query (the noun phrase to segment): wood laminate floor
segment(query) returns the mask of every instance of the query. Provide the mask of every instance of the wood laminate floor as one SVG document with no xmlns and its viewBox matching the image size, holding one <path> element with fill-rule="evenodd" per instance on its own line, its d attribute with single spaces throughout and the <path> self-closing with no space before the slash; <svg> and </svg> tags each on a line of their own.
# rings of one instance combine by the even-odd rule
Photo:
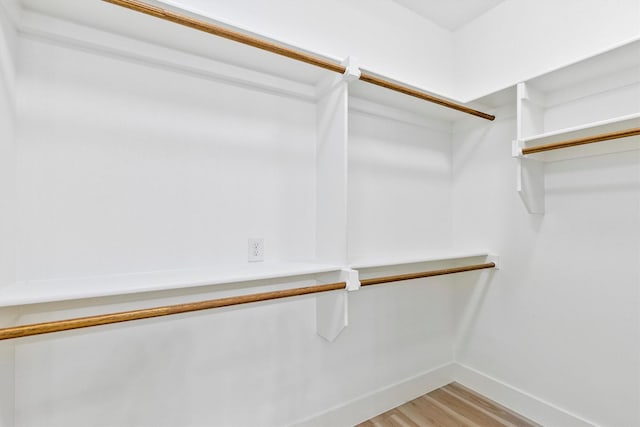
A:
<svg viewBox="0 0 640 427">
<path fill-rule="evenodd" d="M 358 427 L 504 427 L 541 427 L 540 425 L 456 383 L 452 383 L 422 396 L 358 425 Z"/>
</svg>

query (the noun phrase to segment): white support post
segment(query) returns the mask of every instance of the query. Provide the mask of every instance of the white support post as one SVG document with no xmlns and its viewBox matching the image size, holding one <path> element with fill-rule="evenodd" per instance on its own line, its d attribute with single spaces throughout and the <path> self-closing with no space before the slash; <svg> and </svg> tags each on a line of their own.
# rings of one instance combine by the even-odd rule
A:
<svg viewBox="0 0 640 427">
<path fill-rule="evenodd" d="M 521 139 L 544 132 L 544 116 L 545 94 L 525 83 L 519 83 L 517 86 L 517 138 Z"/>
<path fill-rule="evenodd" d="M 316 186 L 317 201 L 316 206 L 316 259 L 322 263 L 337 265 L 347 265 L 347 180 L 348 176 L 347 171 L 348 164 L 347 151 L 348 123 L 348 84 L 338 75 L 333 84 L 324 88 L 323 93 L 317 104 L 317 117 Z"/>
<path fill-rule="evenodd" d="M 322 82 L 317 89 L 318 96 L 317 113 L 318 142 L 317 149 L 317 174 L 316 257 L 319 262 L 337 265 L 347 265 L 347 212 L 348 166 L 347 149 L 348 127 L 348 82 L 358 78 L 360 73 L 353 59 L 349 58 L 345 61 L 346 69 L 344 76 L 335 76 Z M 348 324 L 348 292 L 331 292 L 316 296 L 316 333 L 332 343 Z M 338 280 L 346 282 L 348 291 L 357 290 L 360 285 L 356 270 L 342 270 Z M 336 280 L 335 276 L 327 280 Z"/>
<path fill-rule="evenodd" d="M 529 213 L 534 214 L 543 214 L 545 209 L 544 166 L 543 162 L 523 157 L 522 151 L 524 144 L 523 139 L 544 132 L 544 113 L 545 97 L 544 93 L 525 83 L 518 83 L 517 88 L 517 140 L 513 141 L 512 150 L 512 156 L 516 158 L 517 164 L 517 190 Z"/>
</svg>

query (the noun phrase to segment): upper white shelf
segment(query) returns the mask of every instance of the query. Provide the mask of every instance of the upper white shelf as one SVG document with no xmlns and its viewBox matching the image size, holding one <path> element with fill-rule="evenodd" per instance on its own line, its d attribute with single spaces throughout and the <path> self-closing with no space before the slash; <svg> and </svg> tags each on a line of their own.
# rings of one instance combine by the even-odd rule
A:
<svg viewBox="0 0 640 427">
<path fill-rule="evenodd" d="M 554 92 L 585 83 L 593 82 L 603 77 L 618 73 L 620 70 L 631 69 L 640 66 L 640 40 L 633 40 L 624 44 L 568 65 L 560 69 L 527 80 L 527 83 L 544 92 Z"/>
<path fill-rule="evenodd" d="M 168 60 L 178 62 L 186 60 L 176 52 L 190 54 L 197 58 L 222 62 L 246 69 L 313 86 L 332 73 L 314 66 L 195 30 L 102 1 L 55 0 L 19 0 L 26 12 L 22 18 L 25 22 L 18 24 L 26 26 L 28 31 L 34 30 L 39 31 L 40 27 L 47 24 L 43 18 L 50 17 L 58 19 L 63 28 L 46 28 L 51 31 L 65 31 L 69 41 L 76 37 L 90 36 L 85 42 L 116 43 L 115 38 L 110 39 L 86 32 L 80 27 L 85 27 L 132 41 L 143 42 L 153 46 L 168 48 L 175 52 L 166 52 Z M 206 22 L 210 22 L 234 29 L 222 22 L 191 12 L 183 11 L 188 14 Z M 151 0 L 145 0 L 145 2 L 161 8 L 168 7 L 162 2 Z M 314 53 L 318 57 L 333 61 L 340 59 Z M 304 49 L 278 42 L 284 45 L 304 52 Z M 244 29 L 236 29 L 249 35 L 256 35 Z M 44 32 L 40 32 L 40 36 L 49 36 Z M 147 52 L 140 52 L 141 56 L 150 54 Z"/>
<path fill-rule="evenodd" d="M 525 138 L 521 141 L 524 149 L 551 143 L 559 142 L 614 132 L 640 127 L 640 112 L 620 117 L 545 133 Z M 626 151 L 640 149 L 640 136 L 634 136 L 578 146 L 537 153 L 528 154 L 527 158 L 548 162 Z"/>
<path fill-rule="evenodd" d="M 56 0 L 19 0 L 24 9 L 19 24 L 21 33 L 62 43 L 111 56 L 134 60 L 155 67 L 160 66 L 202 77 L 226 81 L 232 84 L 248 86 L 268 91 L 310 100 L 318 100 L 325 82 L 336 76 L 334 72 L 240 43 L 150 16 L 102 1 Z M 465 113 L 359 81 L 354 81 L 350 89 L 357 97 L 433 118 L 450 122 L 466 117 Z M 177 13 L 239 33 L 301 52 L 331 63 L 338 64 L 345 59 L 314 52 L 236 27 L 204 15 L 196 10 L 189 10 L 159 0 L 144 0 L 153 6 L 173 10 Z M 458 104 L 462 102 L 432 91 L 402 82 L 393 81 L 401 85 Z"/>
<path fill-rule="evenodd" d="M 4 307 L 90 298 L 160 291 L 192 288 L 273 279 L 284 279 L 328 273 L 339 272 L 342 267 L 308 263 L 288 263 L 260 262 L 216 267 L 207 269 L 159 271 L 146 273 L 35 281 L 18 282 L 8 287 L 0 288 L 0 307 Z"/>
</svg>

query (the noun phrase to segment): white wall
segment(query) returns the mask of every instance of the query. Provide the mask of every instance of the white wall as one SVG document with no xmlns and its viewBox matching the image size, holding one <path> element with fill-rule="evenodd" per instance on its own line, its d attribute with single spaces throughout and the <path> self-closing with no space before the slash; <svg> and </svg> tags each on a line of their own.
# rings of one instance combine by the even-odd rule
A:
<svg viewBox="0 0 640 427">
<path fill-rule="evenodd" d="M 386 258 L 411 258 L 423 254 L 449 250 L 451 245 L 451 193 L 450 126 L 431 127 L 421 126 L 352 110 L 350 115 L 349 146 L 349 226 L 348 244 L 349 259 L 353 261 Z"/>
<path fill-rule="evenodd" d="M 452 96 L 464 100 L 472 100 L 604 51 L 640 36 L 640 0 L 542 0 L 538 1 L 518 0 L 507 0 L 458 30 L 454 34 L 454 46 L 455 54 L 454 65 L 456 85 Z"/>
<path fill-rule="evenodd" d="M 16 237 L 15 233 L 16 223 L 16 185 L 14 121 L 15 120 L 14 85 L 15 73 L 14 62 L 16 35 L 14 27 L 7 8 L 11 4 L 7 2 L 0 6 L 0 196 L 0 288 L 7 286 L 15 281 L 15 249 Z M 14 345 L 10 342 L 1 342 L 0 347 L 0 426 L 8 427 L 13 425 L 14 379 Z M 11 310 L 1 310 L 0 315 L 0 324 L 5 325 L 15 320 L 15 313 Z"/>
<path fill-rule="evenodd" d="M 14 62 L 16 38 L 16 31 L 8 10 L 5 6 L 0 6 L 0 194 L 3 194 L 0 198 L 0 287 L 12 283 L 15 279 L 15 193 L 15 142 L 14 133 L 15 111 L 15 66 Z"/>
<path fill-rule="evenodd" d="M 454 241 L 459 246 L 483 244 L 502 256 L 503 266 L 494 276 L 490 286 L 479 289 L 461 277 L 457 285 L 460 322 L 456 358 L 458 362 L 499 381 L 597 425 L 628 426 L 640 424 L 638 379 L 640 375 L 640 321 L 638 309 L 640 274 L 640 153 L 634 151 L 546 164 L 546 213 L 542 216 L 528 214 L 515 190 L 516 162 L 510 156 L 510 145 L 516 130 L 515 118 L 502 116 L 489 128 L 459 126 L 454 133 Z"/>
<path fill-rule="evenodd" d="M 313 104 L 72 49 L 26 39 L 21 44 L 18 151 L 20 233 L 18 275 L 21 280 L 92 276 L 246 263 L 248 237 L 264 237 L 267 261 L 314 259 L 315 109 Z"/>
<path fill-rule="evenodd" d="M 199 12 L 210 17 L 295 46 L 342 60 L 348 56 L 353 56 L 359 59 L 361 66 L 377 73 L 441 93 L 449 94 L 454 90 L 453 71 L 453 40 L 452 33 L 413 13 L 407 9 L 389 0 L 368 1 L 364 0 L 315 0 L 311 1 L 279 0 L 274 1 L 248 0 L 230 2 L 223 0 L 212 1 L 204 0 L 165 0 L 164 3 Z"/>
<path fill-rule="evenodd" d="M 445 278 L 422 283 L 411 283 L 377 287 L 350 294 L 350 326 L 331 344 L 315 334 L 314 298 L 310 297 L 138 322 L 23 339 L 16 344 L 16 426 L 85 426 L 89 425 L 184 426 L 215 425 L 242 426 L 286 425 L 424 373 L 451 360 L 453 321 L 450 315 L 450 281 Z M 50 305 L 37 308 L 38 313 L 23 315 L 20 322 L 34 322 L 46 319 L 137 308 L 144 304 L 154 305 L 178 302 L 178 298 L 150 299 L 143 301 L 125 297 L 126 304 L 97 305 L 86 309 L 74 309 L 74 304 Z M 195 299 L 216 298 L 216 293 L 191 295 Z M 434 304 L 430 310 L 423 309 L 425 300 Z"/>
</svg>

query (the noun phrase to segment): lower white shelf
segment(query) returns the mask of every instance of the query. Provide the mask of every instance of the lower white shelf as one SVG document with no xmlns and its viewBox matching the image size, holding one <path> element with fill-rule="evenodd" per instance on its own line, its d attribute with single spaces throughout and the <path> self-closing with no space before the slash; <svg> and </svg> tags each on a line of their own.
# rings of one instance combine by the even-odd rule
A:
<svg viewBox="0 0 640 427">
<path fill-rule="evenodd" d="M 355 291 L 360 288 L 359 271 L 335 266 L 301 263 L 257 263 L 198 270 L 163 271 L 126 275 L 19 282 L 0 291 L 0 307 L 24 306 L 34 304 L 86 299 L 90 298 L 174 289 L 180 289 L 273 279 L 310 277 L 324 283 L 330 276 L 335 282 L 322 286 L 293 288 L 285 292 L 256 293 L 240 296 L 128 311 L 65 319 L 0 328 L 0 340 L 11 339 L 109 324 L 229 306 L 303 295 L 315 294 L 316 333 L 329 342 L 334 341 L 349 323 L 348 308 L 349 291 Z M 392 260 L 366 264 L 369 271 L 390 269 L 412 269 L 422 264 L 443 261 L 453 263 L 465 261 L 465 267 L 444 270 L 421 271 L 418 275 L 391 276 L 368 279 L 368 283 L 362 282 L 363 286 L 490 268 L 500 269 L 499 257 L 479 251 Z M 472 266 L 470 259 L 485 258 L 486 264 Z"/>
<path fill-rule="evenodd" d="M 282 263 L 270 262 L 261 262 L 222 266 L 203 269 L 158 271 L 143 273 L 89 277 L 17 282 L 5 288 L 0 288 L 0 307 L 4 307 L 81 299 L 148 292 L 209 286 L 271 279 L 290 278 L 300 276 L 339 272 L 342 268 L 338 266 L 297 262 Z"/>
<path fill-rule="evenodd" d="M 396 257 L 357 259 L 351 262 L 350 268 L 358 270 L 382 267 L 402 266 L 402 265 L 423 263 L 443 261 L 451 261 L 462 260 L 468 258 L 486 257 L 490 255 L 488 251 L 452 251 L 429 254 L 425 254 L 421 256 Z"/>
</svg>

